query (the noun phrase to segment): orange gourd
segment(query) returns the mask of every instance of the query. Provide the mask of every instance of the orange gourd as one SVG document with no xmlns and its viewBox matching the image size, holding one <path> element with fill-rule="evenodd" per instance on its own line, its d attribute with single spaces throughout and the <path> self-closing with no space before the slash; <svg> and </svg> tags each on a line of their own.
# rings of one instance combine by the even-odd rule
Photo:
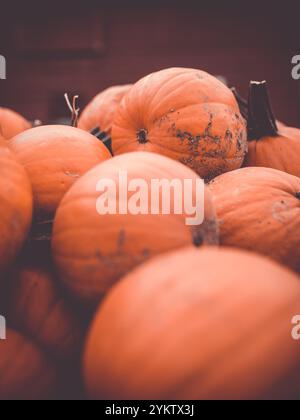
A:
<svg viewBox="0 0 300 420">
<path fill-rule="evenodd" d="M 289 266 L 293 269 L 300 272 L 300 179 L 284 172 L 269 168 L 243 168 L 228 174 L 224 174 L 212 181 L 210 187 L 220 226 L 220 240 L 222 245 L 238 247 L 261 253 L 269 256 L 280 262 Z"/>
<path fill-rule="evenodd" d="M 23 117 L 19 114 L 12 110 L 5 108 L 0 108 L 0 131 L 5 139 L 10 139 L 16 135 L 30 128 L 31 126 L 30 122 Z"/>
<path fill-rule="evenodd" d="M 205 72 L 196 69 L 176 68 L 171 68 L 154 73 L 142 79 L 134 85 L 124 97 L 115 117 L 112 130 L 112 147 L 114 155 L 135 151 L 146 151 L 159 153 L 179 161 L 196 171 L 202 178 L 210 179 L 222 173 L 241 167 L 247 149 L 246 132 L 245 122 L 240 113 L 238 104 L 232 92 L 219 80 Z"/>
<path fill-rule="evenodd" d="M 22 247 L 29 231 L 32 220 L 32 189 L 27 175 L 24 169 L 16 160 L 12 152 L 7 148 L 5 143 L 0 140 L 0 232 L 0 281 L 3 274 L 6 270 L 14 261 Z"/>
<path fill-rule="evenodd" d="M 0 340 L 0 400 L 32 400 L 50 398 L 56 385 L 57 377 L 57 371 L 53 364 L 40 349 L 24 336 L 10 329 L 7 332 L 6 340 Z"/>
<path fill-rule="evenodd" d="M 262 167 L 269 167 L 283 171 L 295 176 L 300 177 L 300 129 L 285 126 L 275 120 L 270 101 L 266 82 L 251 82 L 249 91 L 248 112 L 248 130 L 249 150 L 245 160 L 245 166 Z"/>
<path fill-rule="evenodd" d="M 63 196 L 80 176 L 96 165 L 111 157 L 110 153 L 106 148 L 97 138 L 82 130 L 68 126 L 43 126 L 31 129 L 15 137 L 10 141 L 10 145 L 19 160 L 24 166 L 28 173 L 33 188 L 34 202 L 34 214 L 36 225 L 36 236 L 43 235 L 45 231 L 49 231 L 57 208 Z"/>
<path fill-rule="evenodd" d="M 133 268 L 153 256 L 174 249 L 187 245 L 218 244 L 218 231 L 210 196 L 206 189 L 203 203 L 205 219 L 204 223 L 198 226 L 187 226 L 186 221 L 186 214 L 175 214 L 172 201 L 170 207 L 170 214 L 161 214 L 161 206 L 158 213 L 154 215 L 147 206 L 148 214 L 133 214 L 126 209 L 124 214 L 118 211 L 119 205 L 124 203 L 124 199 L 120 197 L 120 186 L 119 179 L 120 173 L 127 171 L 128 184 L 137 179 L 141 179 L 146 183 L 146 187 L 150 187 L 151 180 L 155 179 L 168 181 L 190 179 L 193 183 L 192 195 L 195 200 L 196 189 L 195 184 L 199 178 L 193 171 L 177 162 L 157 154 L 142 152 L 136 152 L 118 156 L 99 165 L 81 178 L 65 196 L 58 210 L 54 225 L 52 243 L 52 250 L 55 263 L 59 274 L 66 287 L 80 300 L 92 305 L 98 302 L 117 280 Z M 117 194 L 113 199 L 113 206 L 117 209 L 116 214 L 98 214 L 96 208 L 100 194 L 97 190 L 97 185 L 100 179 L 106 179 L 115 181 Z M 129 201 L 135 193 L 131 192 L 128 196 Z"/>
<path fill-rule="evenodd" d="M 100 131 L 105 133 L 110 136 L 111 134 L 111 129 L 115 113 L 119 105 L 125 94 L 128 92 L 132 85 L 122 85 L 120 86 L 114 86 L 107 89 L 103 91 L 93 98 L 91 102 L 86 106 L 81 115 L 78 122 L 78 127 L 86 131 L 90 131 L 96 128 Z"/>
<path fill-rule="evenodd" d="M 300 278 L 290 271 L 263 257 L 237 250 L 226 249 L 202 248 L 181 250 L 152 260 L 128 275 L 116 285 L 100 307 L 96 315 L 88 338 L 84 360 L 85 380 L 88 394 L 92 399 L 135 400 L 178 400 L 280 398 L 299 397 L 300 379 L 299 375 L 300 361 L 299 343 L 291 338 L 292 325 L 291 320 L 299 312 L 300 292 Z"/>
<path fill-rule="evenodd" d="M 9 317 L 10 324 L 16 329 L 23 332 L 42 348 L 56 358 L 63 361 L 68 362 L 80 355 L 84 332 L 83 326 L 74 308 L 67 301 L 62 290 L 58 286 L 54 273 L 47 269 L 35 265 L 29 266 L 18 268 L 12 276 L 10 282 Z"/>
</svg>

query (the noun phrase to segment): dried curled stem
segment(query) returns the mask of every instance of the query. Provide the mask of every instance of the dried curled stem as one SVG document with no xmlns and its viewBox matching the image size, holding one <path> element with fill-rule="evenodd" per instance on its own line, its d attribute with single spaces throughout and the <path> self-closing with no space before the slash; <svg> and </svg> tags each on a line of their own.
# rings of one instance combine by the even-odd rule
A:
<svg viewBox="0 0 300 420">
<path fill-rule="evenodd" d="M 79 95 L 77 95 L 73 96 L 72 105 L 69 98 L 69 96 L 66 92 L 64 96 L 68 107 L 70 111 L 72 116 L 71 121 L 71 126 L 77 128 L 78 124 L 79 115 L 80 109 L 81 108 L 77 107 L 77 102 L 79 98 Z"/>
</svg>

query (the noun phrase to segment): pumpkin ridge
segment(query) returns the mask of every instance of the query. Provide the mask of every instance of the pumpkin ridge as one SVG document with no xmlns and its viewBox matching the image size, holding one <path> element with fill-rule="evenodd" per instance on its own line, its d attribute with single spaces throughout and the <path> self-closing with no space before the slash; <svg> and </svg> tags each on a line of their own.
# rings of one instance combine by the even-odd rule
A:
<svg viewBox="0 0 300 420">
<path fill-rule="evenodd" d="M 215 100 L 210 100 L 212 99 L 206 100 L 202 99 L 202 101 L 200 105 L 199 102 L 192 101 L 188 104 L 183 105 L 178 107 L 172 111 L 172 113 L 181 111 L 194 106 L 199 106 L 203 107 L 211 105 L 220 105 L 224 107 L 230 108 L 233 112 L 239 111 L 238 107 L 234 106 L 234 104 L 230 105 L 224 102 L 219 102 Z M 158 120 L 162 118 L 170 113 L 170 111 L 167 112 L 162 115 L 157 117 L 156 116 L 155 120 Z M 154 108 L 152 112 L 154 115 L 155 113 L 156 108 Z M 172 92 L 169 96 L 174 95 L 174 93 L 177 89 L 176 90 Z M 182 86 L 181 85 L 178 89 L 182 88 Z M 160 105 L 161 104 L 157 105 L 160 106 Z"/>
<path fill-rule="evenodd" d="M 182 72 L 174 74 L 173 77 L 169 78 L 170 79 L 166 81 L 163 86 L 159 86 L 157 90 L 154 94 L 149 104 L 148 103 L 150 109 L 151 108 L 153 104 L 153 102 L 157 99 L 155 98 L 159 95 L 162 88 L 163 87 L 164 88 L 176 80 L 176 79 L 186 75 L 185 69 L 183 67 Z M 186 80 L 185 83 L 184 83 L 180 85 L 167 96 L 166 95 L 165 100 L 170 96 L 175 94 L 173 93 L 180 89 L 187 84 L 191 82 L 191 80 Z M 154 76 L 157 74 L 155 73 L 150 76 Z"/>
<path fill-rule="evenodd" d="M 200 104 L 194 101 L 188 104 L 183 105 L 178 107 L 169 109 L 169 110 L 161 115 L 157 116 L 153 121 L 151 125 L 151 128 L 155 127 L 159 124 L 161 120 L 166 119 L 171 114 L 180 114 L 180 112 L 188 109 L 194 107 L 200 107 L 204 109 L 212 105 L 224 107 L 229 108 L 234 114 L 235 108 L 233 106 L 217 102 L 218 101 L 211 101 L 211 100 L 206 102 L 204 101 Z M 237 119 L 241 120 L 241 119 L 237 112 L 236 115 Z M 181 117 L 181 121 L 184 121 L 183 117 Z M 192 114 L 194 110 L 190 110 Z M 184 118 L 188 120 L 188 117 Z"/>
</svg>

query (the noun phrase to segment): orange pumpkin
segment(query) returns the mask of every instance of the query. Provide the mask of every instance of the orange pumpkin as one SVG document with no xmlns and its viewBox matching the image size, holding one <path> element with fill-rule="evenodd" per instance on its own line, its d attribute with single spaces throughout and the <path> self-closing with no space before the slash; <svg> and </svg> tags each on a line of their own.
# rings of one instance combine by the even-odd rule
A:
<svg viewBox="0 0 300 420">
<path fill-rule="evenodd" d="M 107 89 L 100 93 L 95 97 L 92 100 L 86 107 L 83 111 L 79 119 L 78 126 L 80 128 L 87 131 L 91 131 L 97 127 L 99 131 L 104 132 L 108 135 L 111 135 L 111 129 L 115 113 L 121 101 L 126 93 L 128 92 L 132 85 L 123 85 L 119 86 L 114 86 Z"/>
<path fill-rule="evenodd" d="M 299 343 L 291 338 L 292 325 L 290 320 L 299 312 L 300 292 L 300 279 L 290 271 L 263 257 L 237 250 L 205 248 L 201 250 L 187 249 L 156 258 L 131 273 L 114 288 L 100 307 L 93 323 L 87 343 L 84 361 L 85 379 L 89 396 L 93 398 L 121 400 L 131 399 L 152 400 L 248 399 L 299 396 L 300 379 L 299 375 L 300 363 Z"/>
<path fill-rule="evenodd" d="M 238 105 L 232 92 L 222 82 L 210 75 L 200 70 L 180 68 L 172 68 L 149 75 L 135 84 L 125 96 L 115 116 L 112 131 L 112 148 L 115 155 L 133 151 L 147 151 L 159 153 L 181 162 L 196 171 L 202 178 L 210 179 L 222 173 L 241 167 L 247 147 L 245 122 L 240 113 Z"/>
<path fill-rule="evenodd" d="M 9 109 L 0 107 L 0 131 L 5 139 L 9 139 L 26 130 L 30 128 L 31 126 L 30 122 L 20 115 L 14 111 Z"/>
<path fill-rule="evenodd" d="M 284 264 L 288 265 L 295 270 L 300 272 L 300 179 L 280 171 L 268 168 L 244 168 L 221 176 L 212 181 L 210 187 L 220 226 L 221 244 L 255 251 L 267 255 Z"/>
<path fill-rule="evenodd" d="M 75 311 L 66 300 L 63 293 L 57 285 L 54 274 L 49 270 L 36 266 L 24 266 L 15 272 L 11 279 L 11 295 L 9 301 L 9 316 L 10 324 L 19 331 L 21 331 L 37 343 L 48 352 L 55 357 L 62 360 L 69 361 L 80 354 L 83 337 L 83 326 L 77 316 Z"/>
<path fill-rule="evenodd" d="M 248 129 L 249 151 L 245 160 L 245 166 L 262 167 L 268 167 L 280 170 L 296 176 L 300 178 L 300 129 L 285 126 L 275 120 L 270 101 L 266 82 L 251 82 L 249 91 L 248 114 Z"/>
<path fill-rule="evenodd" d="M 0 143 L 0 233 L 0 278 L 4 272 L 14 260 L 21 249 L 26 238 L 31 225 L 32 217 L 32 189 L 27 175 L 24 169 L 16 160 L 12 153 L 1 140 Z"/>
<path fill-rule="evenodd" d="M 65 126 L 54 126 L 42 126 L 28 130 L 12 139 L 10 145 L 16 155 L 27 171 L 33 188 L 35 220 L 40 227 L 36 230 L 44 231 L 46 226 L 52 223 L 57 208 L 63 196 L 79 177 L 90 169 L 105 160 L 111 157 L 109 152 L 104 145 L 93 136 L 82 130 L 73 127 Z"/>
<path fill-rule="evenodd" d="M 154 153 L 136 152 L 116 157 L 96 167 L 78 181 L 64 198 L 58 210 L 54 224 L 52 245 L 53 257 L 62 280 L 77 298 L 92 305 L 99 302 L 101 298 L 119 278 L 139 264 L 155 255 L 193 243 L 197 246 L 218 243 L 218 231 L 209 193 L 205 191 L 204 206 L 205 221 L 202 225 L 190 226 L 186 225 L 186 214 L 175 214 L 171 193 L 170 214 L 162 214 L 161 190 L 158 214 L 153 214 L 147 206 L 146 212 L 135 214 L 130 211 L 119 211 L 119 206 L 126 202 L 120 192 L 120 174 L 127 170 L 128 183 L 140 178 L 146 184 L 146 188 L 150 187 L 152 180 L 191 180 L 193 184 L 192 194 L 194 200 L 197 190 L 195 186 L 199 178 L 194 172 L 175 161 Z M 100 179 L 107 179 L 115 182 L 117 189 L 112 204 L 116 209 L 116 214 L 98 214 L 96 210 L 98 198 L 102 197 L 96 189 Z M 131 192 L 128 196 L 128 201 L 135 198 L 135 193 Z"/>
<path fill-rule="evenodd" d="M 6 340 L 0 340 L 0 400 L 15 400 L 19 399 L 24 400 L 32 400 L 48 398 L 51 396 L 57 379 L 57 373 L 54 366 L 41 351 L 38 347 L 22 335 L 13 330 L 8 329 Z"/>
</svg>

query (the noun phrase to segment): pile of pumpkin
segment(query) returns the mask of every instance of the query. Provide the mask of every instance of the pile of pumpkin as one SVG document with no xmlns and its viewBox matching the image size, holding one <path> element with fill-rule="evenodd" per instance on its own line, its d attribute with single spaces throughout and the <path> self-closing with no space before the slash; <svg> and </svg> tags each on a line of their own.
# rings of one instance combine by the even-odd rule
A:
<svg viewBox="0 0 300 420">
<path fill-rule="evenodd" d="M 22 117 L 6 109 L 0 109 L 1 144 L 0 155 L 0 314 L 7 317 L 7 338 L 0 341 L 0 399 L 72 398 L 145 399 L 289 398 L 300 396 L 300 343 L 291 338 L 291 320 L 300 310 L 300 130 L 276 121 L 272 111 L 266 83 L 251 82 L 248 102 L 211 75 L 195 69 L 173 68 L 151 74 L 131 86 L 114 87 L 102 92 L 90 103 L 79 117 L 76 102 L 69 104 L 73 112 L 72 126 L 42 125 L 34 128 Z M 96 210 L 97 182 L 104 177 L 118 181 L 119 170 L 127 170 L 129 179 L 142 178 L 149 182 L 154 178 L 206 179 L 204 224 L 196 227 L 186 226 L 184 215 L 173 214 L 165 215 L 99 215 Z"/>
</svg>

